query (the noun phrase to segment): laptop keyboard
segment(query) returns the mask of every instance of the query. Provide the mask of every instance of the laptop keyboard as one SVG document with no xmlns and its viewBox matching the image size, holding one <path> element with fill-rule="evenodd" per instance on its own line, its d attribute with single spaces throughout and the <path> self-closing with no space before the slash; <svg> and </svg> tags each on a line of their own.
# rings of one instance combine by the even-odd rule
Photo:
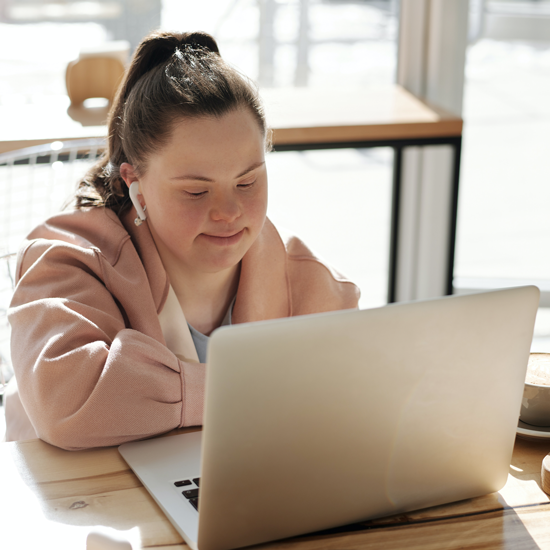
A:
<svg viewBox="0 0 550 550">
<path fill-rule="evenodd" d="M 178 488 L 185 488 L 182 492 L 182 494 L 194 508 L 198 511 L 199 501 L 199 492 L 200 478 L 193 478 L 191 479 L 186 479 L 174 482 L 174 485 Z"/>
</svg>

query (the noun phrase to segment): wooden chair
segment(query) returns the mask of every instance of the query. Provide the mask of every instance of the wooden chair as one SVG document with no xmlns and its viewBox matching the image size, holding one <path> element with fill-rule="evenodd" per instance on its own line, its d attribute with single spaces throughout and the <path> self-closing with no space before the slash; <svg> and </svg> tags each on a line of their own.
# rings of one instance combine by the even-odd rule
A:
<svg viewBox="0 0 550 550">
<path fill-rule="evenodd" d="M 122 62 L 115 57 L 104 55 L 98 55 L 78 59 L 69 63 L 66 72 L 66 84 L 67 92 L 73 106 L 79 106 L 83 105 L 84 101 L 91 98 L 105 98 L 111 103 L 124 73 L 124 66 Z"/>
</svg>

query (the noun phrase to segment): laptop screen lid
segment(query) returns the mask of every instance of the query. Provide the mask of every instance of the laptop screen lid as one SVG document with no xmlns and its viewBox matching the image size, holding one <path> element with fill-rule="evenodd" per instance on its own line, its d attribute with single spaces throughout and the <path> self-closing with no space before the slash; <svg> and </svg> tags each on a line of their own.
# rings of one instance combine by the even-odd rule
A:
<svg viewBox="0 0 550 550">
<path fill-rule="evenodd" d="M 214 331 L 210 342 L 202 449 L 202 468 L 198 544 L 200 550 L 213 550 L 243 546 L 467 498 L 499 490 L 506 482 L 515 434 L 539 294 L 535 286 L 391 306 L 372 310 L 338 312 L 232 326 Z"/>
</svg>

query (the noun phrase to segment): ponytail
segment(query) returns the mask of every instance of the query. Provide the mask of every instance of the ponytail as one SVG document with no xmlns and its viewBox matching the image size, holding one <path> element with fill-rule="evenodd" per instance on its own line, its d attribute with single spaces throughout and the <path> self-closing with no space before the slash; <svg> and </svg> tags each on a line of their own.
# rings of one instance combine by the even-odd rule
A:
<svg viewBox="0 0 550 550">
<path fill-rule="evenodd" d="M 120 166 L 125 162 L 131 163 L 138 174 L 145 172 L 148 156 L 169 139 L 174 122 L 183 117 L 220 116 L 241 106 L 249 108 L 257 120 L 264 137 L 266 132 L 265 118 L 256 87 L 245 77 L 222 60 L 217 43 L 212 36 L 202 32 L 185 33 L 159 32 L 150 33 L 139 45 L 115 97 L 108 119 L 108 148 L 100 159 L 87 173 L 80 182 L 76 195 L 76 207 L 107 207 L 120 214 L 129 203 L 128 189 L 120 174 Z"/>
</svg>

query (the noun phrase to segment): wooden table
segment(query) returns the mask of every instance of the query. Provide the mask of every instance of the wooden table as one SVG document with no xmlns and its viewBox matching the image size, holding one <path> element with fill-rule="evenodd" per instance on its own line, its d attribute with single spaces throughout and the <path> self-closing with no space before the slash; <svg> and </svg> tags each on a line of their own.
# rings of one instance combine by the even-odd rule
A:
<svg viewBox="0 0 550 550">
<path fill-rule="evenodd" d="M 376 143 L 391 140 L 416 140 L 460 137 L 462 133 L 462 119 L 423 102 L 398 86 L 384 86 L 370 89 L 324 89 L 308 88 L 264 89 L 260 91 L 266 107 L 268 121 L 274 131 L 273 142 L 277 150 L 296 150 L 301 147 L 312 147 L 325 148 L 342 144 L 363 142 Z M 70 109 L 68 99 L 60 98 L 52 103 L 0 107 L 0 153 L 48 143 L 53 141 L 105 137 L 107 133 L 105 122 L 107 110 L 103 108 L 87 109 Z"/>
<path fill-rule="evenodd" d="M 93 525 L 102 525 L 125 531 L 134 527 L 142 548 L 169 549 L 173 550 L 187 548 L 181 538 L 114 448 L 74 452 L 63 451 L 37 439 L 25 442 L 0 444 L 0 469 L 2 476 L 0 495 L 0 546 L 9 550 L 49 548 L 78 550 L 85 548 L 85 538 Z M 464 548 L 521 550 L 550 547 L 550 500 L 540 487 L 540 472 L 542 459 L 550 450 L 550 442 L 532 442 L 517 438 L 508 481 L 500 492 L 452 504 L 341 528 L 328 533 L 309 535 L 263 545 L 258 548 L 301 550 L 353 548 L 445 550 Z"/>
<path fill-rule="evenodd" d="M 404 148 L 435 145 L 450 145 L 454 151 L 451 202 L 448 214 L 448 237 L 446 267 L 446 288 L 448 295 L 452 292 L 462 128 L 463 120 L 420 100 L 399 86 L 393 85 L 369 89 L 306 88 L 266 89 L 260 91 L 265 104 L 268 122 L 273 130 L 273 143 L 275 151 L 299 151 L 319 149 L 389 147 L 394 149 L 394 164 L 389 264 L 388 301 L 393 302 L 396 296 L 397 258 L 402 180 L 402 154 Z M 51 105 L 28 105 L 17 107 L 0 107 L 0 153 L 53 142 L 106 136 L 107 129 L 104 123 L 107 113 L 106 109 L 89 110 L 68 108 L 68 97 L 66 102 L 61 101 Z"/>
</svg>

